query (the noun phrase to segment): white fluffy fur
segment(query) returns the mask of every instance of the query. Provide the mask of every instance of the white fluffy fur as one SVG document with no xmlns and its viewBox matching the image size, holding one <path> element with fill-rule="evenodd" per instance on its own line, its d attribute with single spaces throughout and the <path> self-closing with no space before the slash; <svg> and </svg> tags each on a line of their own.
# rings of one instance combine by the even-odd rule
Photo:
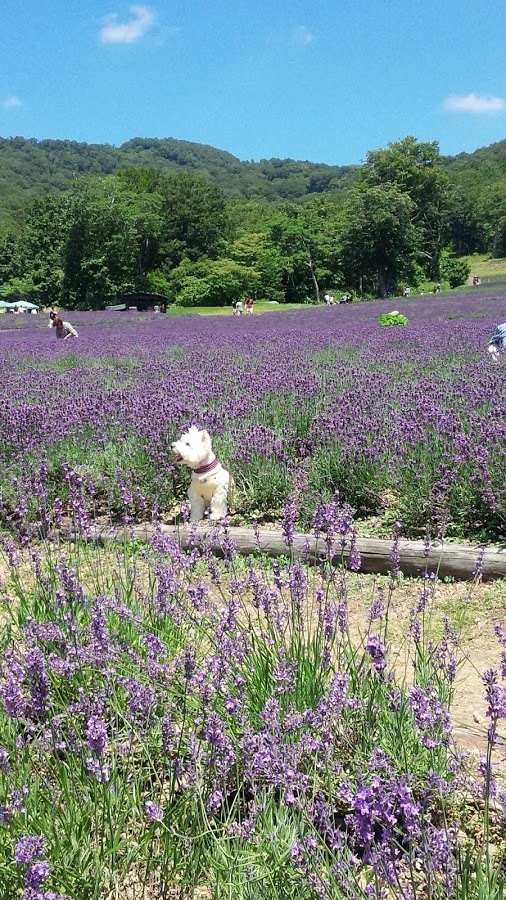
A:
<svg viewBox="0 0 506 900">
<path fill-rule="evenodd" d="M 212 451 L 211 438 L 206 430 L 199 431 L 194 425 L 171 445 L 176 457 L 176 462 L 189 466 L 192 470 L 192 476 L 188 494 L 191 508 L 190 521 L 195 522 L 203 519 L 205 509 L 210 508 L 210 520 L 216 521 L 226 517 L 228 496 L 231 484 L 233 480 L 229 472 L 218 463 L 216 468 L 208 474 L 199 474 L 194 471 L 212 463 L 215 457 Z"/>
<path fill-rule="evenodd" d="M 497 363 L 501 362 L 501 351 L 496 344 L 489 343 L 488 347 L 488 351 L 492 358 L 493 362 Z"/>
</svg>

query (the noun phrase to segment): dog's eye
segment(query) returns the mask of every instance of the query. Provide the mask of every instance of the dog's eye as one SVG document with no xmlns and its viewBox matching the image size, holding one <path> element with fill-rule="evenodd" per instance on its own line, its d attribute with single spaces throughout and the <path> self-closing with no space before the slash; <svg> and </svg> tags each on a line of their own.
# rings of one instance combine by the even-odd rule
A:
<svg viewBox="0 0 506 900">
<path fill-rule="evenodd" d="M 190 446 L 190 443 L 189 442 L 185 442 L 185 443 L 186 446 Z"/>
</svg>

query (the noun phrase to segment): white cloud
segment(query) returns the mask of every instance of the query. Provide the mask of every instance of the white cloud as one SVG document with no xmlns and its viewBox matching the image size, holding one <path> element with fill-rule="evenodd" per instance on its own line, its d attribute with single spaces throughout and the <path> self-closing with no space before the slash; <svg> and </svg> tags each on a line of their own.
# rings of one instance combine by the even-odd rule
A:
<svg viewBox="0 0 506 900">
<path fill-rule="evenodd" d="M 124 23 L 118 22 L 118 18 L 117 14 L 113 14 L 106 19 L 99 33 L 100 40 L 105 43 L 124 43 L 128 44 L 133 43 L 141 39 L 154 24 L 156 18 L 154 12 L 146 6 L 136 5 L 132 5 L 129 9 L 131 17 L 128 21 Z"/>
<path fill-rule="evenodd" d="M 503 98 L 497 97 L 478 96 L 474 92 L 464 96 L 455 95 L 451 95 L 446 98 L 443 103 L 443 109 L 448 112 L 461 112 L 475 114 L 482 114 L 499 112 L 506 107 L 506 102 Z"/>
<path fill-rule="evenodd" d="M 14 95 L 9 95 L 11 96 L 6 97 L 1 101 L 1 105 L 4 110 L 10 110 L 22 106 L 22 102 L 18 97 Z"/>
<path fill-rule="evenodd" d="M 291 34 L 291 44 L 298 46 L 307 46 L 315 40 L 315 36 L 310 30 L 310 29 L 303 25 L 298 25 L 293 28 Z"/>
</svg>

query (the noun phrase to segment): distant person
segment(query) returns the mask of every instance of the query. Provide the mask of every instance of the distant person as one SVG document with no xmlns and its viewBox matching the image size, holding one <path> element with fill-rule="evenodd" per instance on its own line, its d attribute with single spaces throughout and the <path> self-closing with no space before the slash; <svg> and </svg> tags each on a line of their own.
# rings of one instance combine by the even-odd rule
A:
<svg viewBox="0 0 506 900">
<path fill-rule="evenodd" d="M 64 321 L 55 313 L 50 313 L 50 317 L 51 321 L 48 327 L 56 328 L 56 338 L 65 340 L 69 338 L 77 338 L 78 334 L 74 327 L 68 322 Z"/>
<path fill-rule="evenodd" d="M 254 306 L 254 302 L 252 298 L 250 296 L 246 301 L 246 311 L 248 315 L 252 315 L 253 313 Z"/>
<path fill-rule="evenodd" d="M 488 351 L 491 355 L 493 362 L 499 362 L 502 356 L 506 356 L 506 323 L 502 324 L 497 326 L 496 330 L 493 335 L 488 344 Z"/>
<path fill-rule="evenodd" d="M 236 313 L 237 317 L 242 315 L 244 310 L 242 301 L 240 299 L 236 304 Z"/>
<path fill-rule="evenodd" d="M 326 305 L 330 305 L 330 296 L 329 294 L 325 294 L 324 296 L 324 300 L 326 304 Z"/>
<path fill-rule="evenodd" d="M 237 301 L 234 299 L 232 302 L 231 307 L 232 305 L 232 313 L 235 317 L 237 310 Z"/>
<path fill-rule="evenodd" d="M 411 293 L 411 291 L 410 287 L 405 287 L 404 292 L 403 290 L 403 295 L 405 298 L 409 298 Z"/>
</svg>

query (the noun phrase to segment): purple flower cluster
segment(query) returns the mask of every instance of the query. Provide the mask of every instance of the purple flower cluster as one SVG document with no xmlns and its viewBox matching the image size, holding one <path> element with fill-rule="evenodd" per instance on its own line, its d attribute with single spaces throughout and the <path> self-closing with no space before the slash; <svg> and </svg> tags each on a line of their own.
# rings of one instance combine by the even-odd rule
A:
<svg viewBox="0 0 506 900">
<path fill-rule="evenodd" d="M 14 859 L 17 866 L 24 868 L 24 888 L 22 900 L 66 900 L 66 898 L 42 887 L 49 877 L 50 873 L 50 866 L 47 860 L 43 858 L 45 856 L 47 840 L 40 836 L 25 836 L 16 843 L 14 854 Z"/>
<path fill-rule="evenodd" d="M 410 690 L 409 699 L 416 726 L 420 736 L 421 743 L 430 750 L 442 744 L 447 746 L 452 729 L 448 711 L 439 698 L 434 688 L 430 685 L 425 688 L 417 685 Z"/>
<path fill-rule="evenodd" d="M 20 839 L 16 845 L 14 857 L 17 865 L 22 866 L 29 865 L 44 856 L 47 843 L 46 839 L 41 836 L 27 836 Z"/>
<path fill-rule="evenodd" d="M 336 494 L 319 500 L 313 517 L 322 555 L 313 569 L 294 559 L 239 561 L 226 524 L 215 532 L 225 551 L 219 563 L 204 545 L 183 553 L 177 541 L 157 531 L 148 547 L 107 550 L 104 585 L 91 591 L 85 586 L 84 545 L 69 549 L 66 558 L 48 542 L 45 558 L 29 545 L 22 555 L 24 568 L 29 566 L 29 593 L 20 590 L 25 569 L 15 566 L 11 577 L 20 597 L 10 640 L 0 663 L 0 823 L 8 838 L 0 849 L 0 862 L 23 900 L 54 900 L 55 895 L 44 887 L 52 877 L 72 886 L 77 848 L 85 841 L 92 850 L 79 875 L 85 892 L 108 892 L 108 884 L 98 885 L 97 854 L 108 854 L 120 871 L 126 858 L 142 869 L 148 847 L 154 869 L 163 868 L 167 887 L 177 883 L 199 840 L 251 842 L 245 856 L 259 860 L 258 847 L 269 848 L 283 860 L 287 878 L 313 897 L 357 896 L 357 877 L 370 879 L 367 896 L 390 896 L 401 883 L 408 898 L 411 875 L 421 896 L 429 895 L 432 884 L 443 885 L 441 896 L 454 896 L 457 843 L 449 797 L 458 783 L 459 767 L 454 760 L 447 699 L 454 679 L 456 636 L 446 621 L 440 642 L 428 645 L 433 683 L 419 666 L 411 688 L 386 669 L 389 652 L 387 597 L 378 589 L 368 612 L 369 628 L 363 641 L 354 640 L 348 624 L 349 584 L 359 581 L 349 565 L 356 533 L 350 508 Z M 505 693 L 497 672 L 484 675 L 492 746 L 497 738 L 497 723 L 506 713 Z M 421 626 L 435 583 L 425 577 L 412 616 Z M 488 799 L 495 792 L 489 757 L 480 765 Z M 290 502 L 286 509 L 285 532 L 289 540 L 295 516 Z M 23 835 L 56 818 L 46 836 Z M 127 838 L 129 854 L 114 848 Z M 497 637 L 506 647 L 506 636 L 498 624 Z M 50 858 L 57 834 L 58 858 Z M 101 580 L 98 564 L 91 578 Z"/>
<path fill-rule="evenodd" d="M 386 667 L 386 661 L 385 657 L 386 651 L 386 647 L 377 636 L 369 634 L 366 645 L 366 651 L 371 658 L 375 670 L 379 673 L 383 672 Z"/>
<path fill-rule="evenodd" d="M 91 716 L 88 721 L 87 726 L 87 736 L 88 748 L 99 757 L 103 756 L 107 740 L 107 729 L 105 723 L 96 716 Z"/>
<path fill-rule="evenodd" d="M 293 474 L 304 465 L 307 488 L 298 496 L 299 516 L 309 515 L 300 498 L 321 493 L 328 499 L 335 489 L 362 514 L 381 509 L 386 495 L 396 497 L 404 531 L 417 533 L 430 522 L 433 530 L 452 528 L 502 533 L 506 516 L 506 485 L 503 449 L 506 440 L 505 387 L 484 351 L 489 336 L 503 316 L 500 299 L 488 293 L 434 300 L 408 300 L 410 326 L 401 333 L 377 327 L 376 320 L 386 303 L 350 305 L 335 311 L 311 309 L 259 316 L 237 327 L 233 317 L 111 317 L 110 313 L 81 314 L 80 342 L 57 342 L 32 316 L 19 328 L 0 332 L 3 350 L 0 369 L 6 389 L 0 408 L 0 446 L 3 463 L 0 516 L 22 535 L 33 529 L 46 533 L 69 522 L 86 533 L 95 514 L 106 512 L 126 522 L 145 516 L 147 507 L 163 511 L 184 495 L 185 474 L 173 464 L 171 441 L 191 421 L 206 425 L 224 462 L 233 464 L 235 479 L 244 489 L 245 511 L 274 504 L 281 518 L 285 506 L 285 537 L 290 547 L 295 517 Z M 318 515 L 314 525 L 327 533 L 328 523 Z M 327 351 L 333 353 L 332 367 L 323 360 Z M 397 572 L 394 546 L 391 572 Z"/>
</svg>

